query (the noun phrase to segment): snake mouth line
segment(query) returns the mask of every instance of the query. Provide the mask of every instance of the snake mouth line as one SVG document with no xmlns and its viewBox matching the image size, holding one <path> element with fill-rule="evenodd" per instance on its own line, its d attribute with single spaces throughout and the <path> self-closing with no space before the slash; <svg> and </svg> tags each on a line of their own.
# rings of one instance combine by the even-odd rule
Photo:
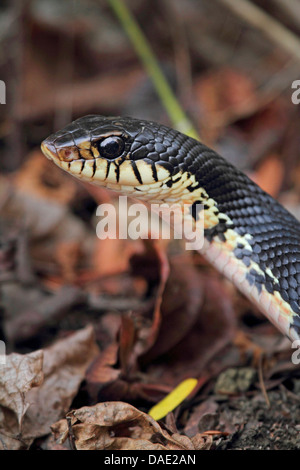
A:
<svg viewBox="0 0 300 470">
<path fill-rule="evenodd" d="M 90 159 L 79 158 L 68 161 L 61 159 L 54 145 L 46 140 L 42 143 L 41 148 L 45 156 L 61 168 L 76 177 L 89 182 L 94 182 L 108 187 L 112 185 L 134 187 L 142 187 L 144 190 L 149 189 L 148 185 L 160 186 L 165 181 L 170 178 L 170 172 L 162 166 L 154 162 L 143 160 L 134 161 L 127 156 L 124 158 L 111 161 L 101 157 L 97 156 Z M 73 152 L 67 146 L 64 150 L 67 156 L 67 152 Z"/>
</svg>

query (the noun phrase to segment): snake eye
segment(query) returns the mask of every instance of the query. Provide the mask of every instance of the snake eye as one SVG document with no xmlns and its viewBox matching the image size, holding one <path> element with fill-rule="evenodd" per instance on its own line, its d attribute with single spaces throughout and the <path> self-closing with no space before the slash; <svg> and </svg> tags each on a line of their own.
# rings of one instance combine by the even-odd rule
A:
<svg viewBox="0 0 300 470">
<path fill-rule="evenodd" d="M 110 160 L 116 159 L 118 157 L 123 153 L 125 146 L 124 140 L 121 137 L 117 136 L 112 136 L 106 138 L 99 143 L 98 148 L 101 157 Z"/>
</svg>

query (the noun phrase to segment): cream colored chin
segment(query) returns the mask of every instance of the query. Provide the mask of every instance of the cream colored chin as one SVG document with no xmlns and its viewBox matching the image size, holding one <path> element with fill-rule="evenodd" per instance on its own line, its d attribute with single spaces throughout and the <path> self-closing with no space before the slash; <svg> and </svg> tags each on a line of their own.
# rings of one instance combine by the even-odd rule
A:
<svg viewBox="0 0 300 470">
<path fill-rule="evenodd" d="M 168 200 L 169 193 L 174 191 L 164 184 L 170 177 L 169 172 L 162 167 L 156 164 L 157 181 L 154 180 L 153 174 L 151 166 L 146 163 L 142 160 L 135 162 L 142 182 L 142 185 L 137 178 L 133 168 L 129 160 L 125 160 L 119 167 L 119 180 L 117 183 L 117 165 L 113 162 L 109 162 L 109 170 L 107 160 L 100 158 L 96 158 L 96 172 L 94 166 L 94 160 L 85 160 L 84 165 L 82 159 L 69 162 L 62 161 L 46 147 L 42 145 L 42 150 L 46 157 L 53 161 L 59 167 L 75 177 L 88 182 L 134 197 L 147 201 L 161 201 L 162 198 L 157 196 L 159 195 Z"/>
<path fill-rule="evenodd" d="M 110 162 L 101 158 L 96 158 L 96 160 L 86 160 L 83 166 L 82 160 L 75 160 L 70 163 L 66 162 L 56 161 L 57 164 L 63 169 L 77 177 L 109 187 L 110 185 L 123 186 L 131 186 L 133 187 L 155 183 L 151 166 L 146 163 L 142 160 L 136 162 L 137 171 L 140 176 L 142 183 L 139 180 L 129 159 L 124 161 L 118 166 L 114 161 Z M 156 169 L 158 182 L 163 181 L 169 177 L 169 172 L 157 164 Z M 94 161 L 96 165 L 96 172 L 95 169 Z"/>
</svg>

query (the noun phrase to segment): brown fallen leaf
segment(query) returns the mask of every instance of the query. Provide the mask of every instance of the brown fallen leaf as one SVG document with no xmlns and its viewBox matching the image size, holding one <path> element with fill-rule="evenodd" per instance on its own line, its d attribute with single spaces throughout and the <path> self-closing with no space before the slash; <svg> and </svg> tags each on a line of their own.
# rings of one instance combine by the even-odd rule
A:
<svg viewBox="0 0 300 470">
<path fill-rule="evenodd" d="M 115 380 L 117 382 L 121 372 L 119 368 L 115 367 L 118 359 L 118 353 L 119 347 L 117 343 L 113 342 L 102 352 L 97 356 L 91 364 L 86 373 L 87 387 L 89 393 L 91 397 L 95 401 L 97 401 L 98 392 L 107 384 L 114 384 Z M 109 396 L 112 396 L 111 392 Z"/>
<path fill-rule="evenodd" d="M 211 429 L 214 425 L 217 417 L 216 413 L 218 408 L 218 405 L 213 399 L 209 398 L 193 408 L 184 428 L 184 432 L 190 437 L 196 435 L 199 431 L 199 429 L 205 432 Z"/>
<path fill-rule="evenodd" d="M 86 370 L 92 360 L 99 352 L 95 342 L 92 326 L 87 327 L 59 341 L 50 347 L 42 351 L 37 351 L 24 356 L 15 354 L 8 355 L 6 364 L 0 380 L 0 448 L 18 449 L 28 448 L 35 438 L 48 434 L 52 423 L 63 416 L 68 410 L 77 392 Z"/>
<path fill-rule="evenodd" d="M 39 350 L 23 356 L 15 353 L 7 356 L 6 360 L 6 364 L 1 364 L 0 387 L 0 400 L 1 406 L 12 411 L 17 419 L 18 426 L 22 425 L 23 418 L 29 406 L 29 402 L 25 397 L 31 388 L 39 386 L 43 381 L 44 376 L 42 371 L 43 361 L 43 352 Z"/>
<path fill-rule="evenodd" d="M 14 177 L 14 183 L 15 187 L 27 194 L 29 194 L 65 205 L 69 203 L 75 198 L 77 185 L 75 181 L 62 172 L 47 159 L 43 155 L 40 149 L 35 149 L 27 155 L 27 159 L 21 168 L 16 173 Z"/>
<path fill-rule="evenodd" d="M 35 406 L 29 412 L 29 417 L 34 417 L 35 422 L 38 422 L 40 426 L 39 432 L 43 434 L 49 432 L 49 423 L 55 421 L 57 415 L 61 416 L 65 414 L 78 390 L 80 384 L 84 377 L 86 369 L 95 356 L 100 352 L 95 342 L 94 333 L 92 326 L 88 326 L 65 338 L 62 339 L 44 351 L 44 361 L 43 370 L 45 379 L 43 383 L 39 389 L 30 391 L 29 398 Z M 47 414 L 43 411 L 47 408 Z"/>
<path fill-rule="evenodd" d="M 143 276 L 147 279 L 148 285 L 148 293 L 150 294 L 156 287 L 156 292 L 155 303 L 152 315 L 151 325 L 140 330 L 140 341 L 136 343 L 135 352 L 136 357 L 140 356 L 152 348 L 158 336 L 162 319 L 161 308 L 165 287 L 170 271 L 167 255 L 159 243 L 153 242 L 153 240 L 144 240 L 145 251 L 142 255 L 138 254 L 133 255 L 130 260 L 132 274 L 135 276 Z"/>
<path fill-rule="evenodd" d="M 151 362 L 156 358 L 167 352 L 184 338 L 194 326 L 201 311 L 204 298 L 204 293 L 202 287 L 202 278 L 198 271 L 192 263 L 191 257 L 186 256 L 182 256 L 177 259 L 170 260 L 170 273 L 165 285 L 162 295 L 162 300 L 160 310 L 160 314 L 161 318 L 156 340 L 149 350 L 144 353 L 139 359 L 141 363 L 145 364 Z"/>
<path fill-rule="evenodd" d="M 44 377 L 43 370 L 43 352 L 40 350 L 23 356 L 15 353 L 6 356 L 6 364 L 1 364 L 0 367 L 1 372 L 0 377 L 0 449 L 18 449 L 24 446 L 29 445 L 30 441 L 23 436 L 22 441 L 17 438 L 20 434 L 25 415 L 30 405 L 28 394 L 31 388 L 36 387 L 42 384 Z"/>
<path fill-rule="evenodd" d="M 101 276 L 106 276 L 127 271 L 128 269 L 129 258 L 137 252 L 143 252 L 143 244 L 142 240 L 121 239 L 118 235 L 115 239 L 115 236 L 111 234 L 112 238 L 97 239 L 95 245 L 92 262 L 96 273 Z M 127 210 L 122 209 L 119 205 L 119 196 L 113 193 L 111 195 L 108 191 L 98 187 L 92 187 L 88 189 L 91 194 L 99 205 L 108 202 L 114 207 L 117 222 L 116 229 L 118 231 L 120 226 L 127 227 L 128 225 L 128 221 Z M 127 205 L 129 208 L 132 202 L 128 201 Z M 100 222 L 100 215 L 96 222 Z"/>
<path fill-rule="evenodd" d="M 84 256 L 81 247 L 81 242 L 74 240 L 75 241 L 62 242 L 58 243 L 56 249 L 55 258 L 61 270 L 61 283 L 72 284 L 77 278 L 78 267 L 80 266 L 80 260 L 82 260 Z"/>
<path fill-rule="evenodd" d="M 208 379 L 207 374 L 202 375 L 205 367 L 233 340 L 236 328 L 236 318 L 231 299 L 227 292 L 223 287 L 221 279 L 217 276 L 212 275 L 208 276 L 201 273 L 202 280 L 199 282 L 205 294 L 204 304 L 200 311 L 195 323 L 188 333 L 183 337 L 181 341 L 168 351 L 160 360 L 158 364 L 147 364 L 147 370 L 148 378 L 152 376 L 163 379 L 164 383 L 174 385 L 189 377 L 199 377 L 204 380 Z"/>
<path fill-rule="evenodd" d="M 192 438 L 175 433 L 173 434 L 162 428 L 155 420 L 145 413 L 126 403 L 120 402 L 103 402 L 91 407 L 84 407 L 80 409 L 69 412 L 67 416 L 71 421 L 74 439 L 77 450 L 192 450 L 209 449 L 212 443 L 212 436 L 202 436 L 198 434 Z M 61 443 L 65 442 L 68 436 L 68 424 L 66 419 L 54 424 L 51 428 L 56 438 Z"/>
<path fill-rule="evenodd" d="M 119 342 L 120 346 L 119 351 L 120 367 L 121 371 L 124 376 L 128 375 L 130 373 L 131 369 L 135 367 L 135 358 L 133 354 L 133 350 L 136 343 L 137 337 L 137 328 L 135 323 L 133 319 L 129 314 L 126 314 L 121 316 L 121 325 L 119 333 L 120 338 Z"/>
<path fill-rule="evenodd" d="M 57 243 L 75 243 L 80 244 L 82 252 L 87 254 L 92 251 L 94 243 L 94 238 L 84 223 L 70 212 L 67 206 L 45 199 L 41 198 L 36 194 L 28 192 L 24 189 L 20 189 L 16 187 L 0 175 L 0 203 L 1 217 L 5 217 L 6 221 L 12 221 L 20 233 L 28 232 L 28 237 L 31 243 L 30 250 L 31 259 L 37 260 L 42 265 L 52 266 L 55 262 L 53 258 Z"/>
<path fill-rule="evenodd" d="M 92 399 L 96 400 L 101 391 L 101 400 L 110 399 L 118 400 L 122 399 L 131 400 L 145 395 L 149 391 L 160 397 L 170 390 L 163 386 L 158 388 L 156 383 L 152 389 L 151 385 L 142 383 L 139 374 L 139 366 L 137 362 L 139 355 L 150 348 L 155 340 L 158 333 L 161 320 L 160 306 L 165 285 L 169 272 L 169 267 L 166 255 L 159 245 L 149 240 L 145 240 L 144 245 L 146 249 L 142 255 L 136 253 L 131 259 L 131 271 L 136 276 L 145 276 L 148 283 L 148 291 L 156 290 L 154 305 L 149 314 L 153 318 L 148 318 L 142 314 L 126 315 L 122 316 L 118 337 L 92 364 L 87 373 L 87 386 Z"/>
<path fill-rule="evenodd" d="M 209 375 L 201 376 L 205 366 L 234 338 L 236 320 L 230 297 L 222 286 L 221 280 L 215 276 L 205 276 L 190 263 L 183 263 L 187 260 L 181 257 L 177 261 L 171 260 L 169 273 L 169 263 L 163 250 L 148 240 L 145 253 L 135 255 L 131 260 L 132 275 L 145 277 L 148 284 L 148 292 L 155 293 L 154 302 L 146 312 L 134 312 L 129 315 L 123 315 L 118 337 L 92 364 L 87 373 L 86 379 L 88 390 L 93 401 L 120 400 L 132 402 L 142 399 L 155 403 L 160 400 L 184 379 L 191 377 L 200 377 L 199 388 L 208 380 Z M 152 362 L 159 357 L 163 357 L 162 361 Z"/>
</svg>

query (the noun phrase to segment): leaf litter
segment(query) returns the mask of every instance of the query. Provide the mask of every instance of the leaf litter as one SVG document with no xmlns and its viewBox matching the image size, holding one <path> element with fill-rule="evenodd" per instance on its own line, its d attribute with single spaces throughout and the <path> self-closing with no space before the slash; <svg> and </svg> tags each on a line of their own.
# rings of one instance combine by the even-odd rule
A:
<svg viewBox="0 0 300 470">
<path fill-rule="evenodd" d="M 24 29 L 31 32 L 24 40 L 23 50 L 26 66 L 19 83 L 24 98 L 15 103 L 17 124 L 9 117 L 0 121 L 0 142 L 4 149 L 0 162 L 0 328 L 7 347 L 7 364 L 2 369 L 0 380 L 0 447 L 12 449 L 62 449 L 75 448 L 165 449 L 299 448 L 299 365 L 291 363 L 291 347 L 262 317 L 259 312 L 196 254 L 187 256 L 174 240 L 171 244 L 96 239 L 94 209 L 101 202 L 117 203 L 115 197 L 99 188 L 87 186 L 68 177 L 43 158 L 37 147 L 43 138 L 65 122 L 88 113 L 141 115 L 168 123 L 150 83 L 127 42 L 119 38 L 119 31 L 109 31 L 109 40 L 102 46 L 112 17 L 101 5 L 93 18 L 82 11 L 83 19 L 60 15 L 60 22 L 54 22 L 36 10 L 34 1 L 24 17 Z M 207 0 L 198 4 L 186 0 L 172 7 L 188 25 L 187 46 L 180 51 L 186 65 L 191 62 L 191 77 L 181 77 L 179 87 L 183 97 L 194 96 L 192 107 L 184 97 L 184 104 L 201 128 L 202 137 L 297 214 L 299 210 L 298 128 L 295 107 L 291 108 L 289 89 L 296 65 L 289 67 L 286 56 L 249 28 L 242 28 L 240 22 L 227 11 L 217 10 Z M 197 381 L 194 391 L 160 422 L 156 422 L 146 413 L 189 377 Z M 158 52 L 163 42 L 166 57 L 172 56 L 166 31 L 158 23 L 146 31 Z M 59 57 L 55 71 L 48 56 L 69 45 L 74 52 Z M 142 22 L 156 11 L 154 2 L 145 2 L 142 12 L 135 6 Z M 4 75 L 11 70 L 3 60 L 0 65 Z M 104 35 L 95 34 L 95 17 Z M 50 438 L 50 427 L 61 445 Z M 26 140 L 26 152 L 21 153 L 21 142 Z M 163 53 L 159 59 L 169 67 Z M 15 143 L 12 153 L 9 142 Z"/>
<path fill-rule="evenodd" d="M 51 424 L 56 420 L 65 415 L 78 391 L 80 384 L 84 378 L 85 371 L 92 358 L 99 352 L 95 341 L 92 327 L 88 327 L 58 341 L 48 348 L 23 355 L 13 353 L 8 355 L 6 364 L 1 364 L 0 389 L 0 411 L 1 415 L 0 434 L 0 444 L 3 449 L 9 448 L 20 449 L 27 448 L 38 437 L 49 434 Z"/>
</svg>

